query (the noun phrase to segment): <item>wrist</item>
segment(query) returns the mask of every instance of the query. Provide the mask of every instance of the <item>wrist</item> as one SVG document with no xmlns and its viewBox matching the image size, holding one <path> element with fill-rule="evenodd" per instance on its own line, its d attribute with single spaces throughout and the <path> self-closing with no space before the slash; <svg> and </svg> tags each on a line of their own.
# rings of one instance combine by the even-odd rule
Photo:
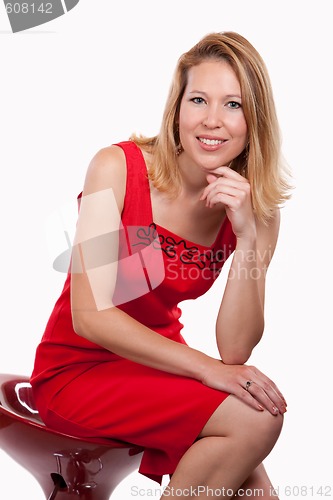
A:
<svg viewBox="0 0 333 500">
<path fill-rule="evenodd" d="M 239 249 L 244 249 L 242 250 L 250 249 L 252 250 L 256 248 L 257 238 L 255 233 L 248 233 L 248 234 L 236 237 L 236 250 Z"/>
<path fill-rule="evenodd" d="M 236 235 L 237 245 L 248 246 L 253 247 L 251 246 L 255 246 L 257 239 L 257 230 L 255 222 L 251 221 L 247 226 L 241 233 L 237 234 Z"/>
<path fill-rule="evenodd" d="M 205 365 L 203 370 L 202 371 L 200 381 L 205 385 L 212 387 L 216 381 L 217 381 L 216 376 L 217 373 L 221 373 L 221 370 L 223 370 L 223 363 L 221 359 L 211 358 L 210 358 L 208 363 Z"/>
<path fill-rule="evenodd" d="M 192 349 L 194 356 L 191 361 L 190 376 L 195 379 L 203 383 L 208 376 L 208 374 L 211 370 L 213 365 L 217 360 L 199 351 Z"/>
</svg>

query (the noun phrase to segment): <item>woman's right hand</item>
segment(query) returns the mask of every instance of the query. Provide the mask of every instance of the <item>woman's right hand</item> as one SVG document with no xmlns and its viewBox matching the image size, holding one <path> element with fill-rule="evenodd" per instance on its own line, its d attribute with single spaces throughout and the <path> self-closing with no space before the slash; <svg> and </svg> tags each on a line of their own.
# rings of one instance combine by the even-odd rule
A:
<svg viewBox="0 0 333 500">
<path fill-rule="evenodd" d="M 202 383 L 212 388 L 230 393 L 234 395 L 256 409 L 261 411 L 266 409 L 273 415 L 281 414 L 285 413 L 287 404 L 282 394 L 273 381 L 254 366 L 246 365 L 227 365 L 217 359 L 212 362 L 203 379 Z"/>
</svg>

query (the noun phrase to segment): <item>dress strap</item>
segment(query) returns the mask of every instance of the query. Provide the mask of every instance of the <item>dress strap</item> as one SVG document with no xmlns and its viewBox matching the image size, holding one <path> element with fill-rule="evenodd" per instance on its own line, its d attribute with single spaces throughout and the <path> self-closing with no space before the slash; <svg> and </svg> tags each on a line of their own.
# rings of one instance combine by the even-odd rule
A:
<svg viewBox="0 0 333 500">
<path fill-rule="evenodd" d="M 122 221 L 125 226 L 148 226 L 153 222 L 152 209 L 149 184 L 146 164 L 140 148 L 132 141 L 125 141 L 113 144 L 122 148 L 126 158 L 127 170 L 126 191 L 122 216 Z"/>
</svg>

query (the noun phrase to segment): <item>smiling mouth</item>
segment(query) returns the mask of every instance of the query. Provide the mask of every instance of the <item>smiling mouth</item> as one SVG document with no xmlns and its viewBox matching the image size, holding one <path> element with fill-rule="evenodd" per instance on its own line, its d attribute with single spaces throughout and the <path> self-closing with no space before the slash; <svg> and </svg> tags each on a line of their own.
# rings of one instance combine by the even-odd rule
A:
<svg viewBox="0 0 333 500">
<path fill-rule="evenodd" d="M 209 139 L 198 137 L 198 140 L 202 143 L 211 146 L 216 146 L 224 143 L 225 141 L 226 140 L 213 139 Z"/>
</svg>

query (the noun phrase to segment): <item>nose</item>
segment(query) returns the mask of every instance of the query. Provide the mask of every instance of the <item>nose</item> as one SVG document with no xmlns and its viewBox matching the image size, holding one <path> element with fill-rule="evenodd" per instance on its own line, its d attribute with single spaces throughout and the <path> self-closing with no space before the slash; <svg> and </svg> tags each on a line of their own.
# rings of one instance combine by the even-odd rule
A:
<svg viewBox="0 0 333 500">
<path fill-rule="evenodd" d="M 203 121 L 204 126 L 210 129 L 221 128 L 223 124 L 222 113 L 221 109 L 218 108 L 220 107 L 213 105 L 211 105 L 206 107 L 206 113 L 204 118 Z"/>
</svg>

